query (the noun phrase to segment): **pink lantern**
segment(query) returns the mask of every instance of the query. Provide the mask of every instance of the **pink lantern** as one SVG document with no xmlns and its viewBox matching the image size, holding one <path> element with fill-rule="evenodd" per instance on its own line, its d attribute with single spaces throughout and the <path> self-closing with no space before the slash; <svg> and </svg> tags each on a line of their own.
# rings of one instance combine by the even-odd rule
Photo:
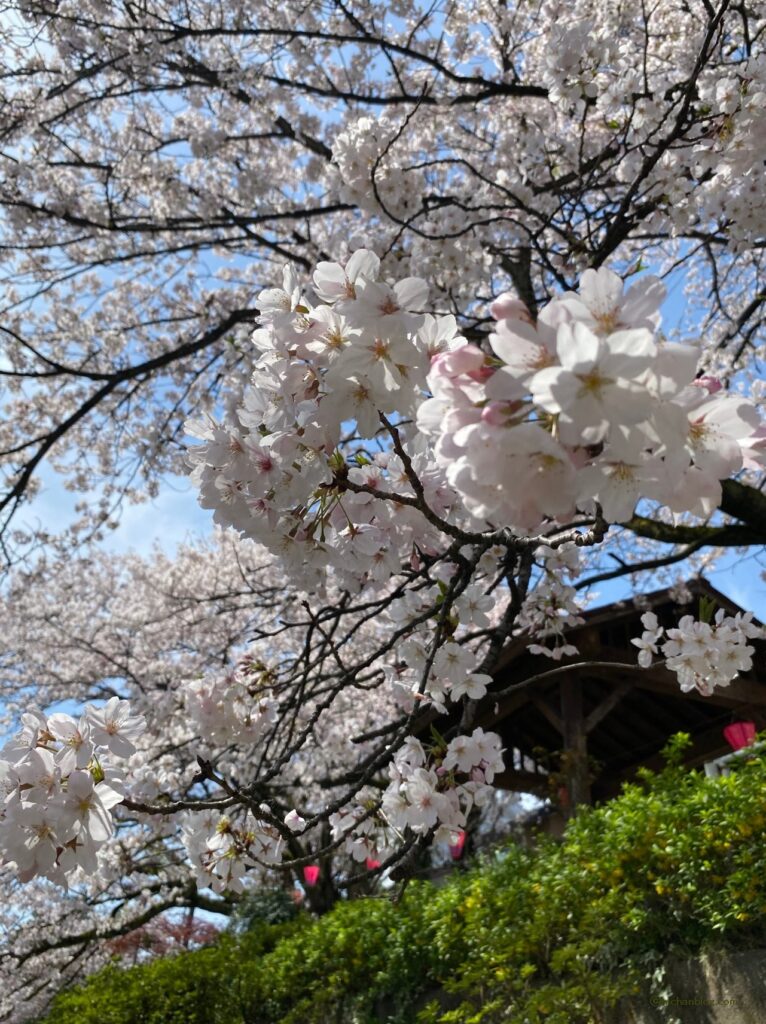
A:
<svg viewBox="0 0 766 1024">
<path fill-rule="evenodd" d="M 755 738 L 756 732 L 755 722 L 749 721 L 737 721 L 729 725 L 723 729 L 723 734 L 727 741 L 735 751 L 739 750 L 752 744 Z"/>
<path fill-rule="evenodd" d="M 372 871 L 378 869 L 381 865 L 381 861 L 372 857 L 366 857 L 366 866 L 367 870 Z"/>
<path fill-rule="evenodd" d="M 450 855 L 454 861 L 460 860 L 463 854 L 466 838 L 466 832 L 461 830 L 454 838 L 454 841 L 450 841 Z"/>
<path fill-rule="evenodd" d="M 312 887 L 316 885 L 320 874 L 320 869 L 319 865 L 306 865 L 303 869 L 303 875 L 305 883 L 308 887 Z"/>
</svg>

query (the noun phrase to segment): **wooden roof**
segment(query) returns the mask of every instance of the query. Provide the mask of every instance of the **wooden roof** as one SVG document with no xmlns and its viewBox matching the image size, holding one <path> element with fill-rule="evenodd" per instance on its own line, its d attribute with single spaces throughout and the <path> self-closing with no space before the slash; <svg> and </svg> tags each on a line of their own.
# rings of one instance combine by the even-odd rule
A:
<svg viewBox="0 0 766 1024">
<path fill-rule="evenodd" d="M 741 717 L 753 720 L 759 730 L 766 728 L 766 641 L 750 641 L 756 649 L 752 669 L 709 697 L 680 691 L 675 673 L 659 666 L 641 670 L 637 664 L 637 650 L 629 641 L 642 633 L 641 615 L 651 608 L 664 626 L 672 627 L 684 613 L 697 615 L 700 596 L 707 595 L 730 614 L 743 610 L 702 579 L 687 584 L 693 600 L 681 605 L 665 589 L 640 598 L 640 607 L 630 599 L 585 612 L 583 624 L 570 629 L 565 637 L 578 648 L 579 654 L 558 662 L 528 652 L 528 638 L 518 637 L 508 645 L 494 674 L 494 684 L 482 702 L 474 724 L 500 733 L 506 752 L 507 769 L 496 783 L 510 790 L 549 793 L 548 768 L 554 770 L 564 745 L 567 711 L 564 695 L 566 687 L 577 686 L 578 716 L 587 737 L 587 755 L 591 763 L 592 795 L 597 801 L 618 793 L 621 783 L 631 778 L 640 766 L 661 767 L 660 752 L 670 736 L 682 730 L 693 737 L 687 763 L 697 766 L 731 750 L 721 732 L 728 723 Z"/>
</svg>

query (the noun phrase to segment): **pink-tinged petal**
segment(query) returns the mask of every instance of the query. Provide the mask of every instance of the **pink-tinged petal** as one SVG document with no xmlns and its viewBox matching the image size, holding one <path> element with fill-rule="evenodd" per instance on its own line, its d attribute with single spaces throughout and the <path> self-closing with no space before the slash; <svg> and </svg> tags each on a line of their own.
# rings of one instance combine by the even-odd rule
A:
<svg viewBox="0 0 766 1024">
<path fill-rule="evenodd" d="M 340 295 L 345 293 L 346 274 L 341 266 L 336 263 L 323 261 L 318 263 L 314 272 L 313 277 L 314 282 L 318 290 L 323 294 L 327 294 L 334 293 Z"/>
<path fill-rule="evenodd" d="M 550 303 L 541 310 L 537 319 L 537 331 L 544 343 L 553 349 L 555 348 L 556 331 L 562 323 L 570 323 L 573 319 L 569 310 L 564 302 L 558 300 Z"/>
<path fill-rule="evenodd" d="M 264 308 L 289 310 L 290 303 L 289 298 L 282 288 L 268 288 L 259 293 L 258 298 L 259 305 Z"/>
<path fill-rule="evenodd" d="M 612 472 L 607 475 L 601 487 L 599 494 L 599 499 L 605 519 L 609 522 L 625 522 L 631 518 L 639 497 L 639 482 L 638 477 L 621 473 L 620 467 L 614 467 Z"/>
<path fill-rule="evenodd" d="M 657 347 L 652 334 L 649 330 L 641 328 L 612 333 L 605 340 L 601 364 L 605 376 L 612 378 L 634 379 L 650 367 L 657 354 Z"/>
<path fill-rule="evenodd" d="M 558 423 L 561 440 L 566 444 L 572 446 L 597 444 L 604 440 L 608 432 L 610 424 L 604 413 L 602 404 L 596 400 L 587 398 L 578 403 L 576 420 L 566 413 L 562 413 Z"/>
<path fill-rule="evenodd" d="M 419 429 L 425 433 L 430 434 L 437 434 L 449 405 L 443 399 L 437 398 L 432 398 L 426 400 L 420 404 L 417 413 L 417 424 Z"/>
<path fill-rule="evenodd" d="M 551 361 L 549 352 L 541 345 L 536 329 L 530 324 L 519 321 L 499 323 L 497 332 L 490 334 L 489 339 L 490 344 L 495 354 L 507 364 L 517 367 L 527 367 L 531 370 L 542 367 L 546 358 Z M 540 363 L 536 368 L 535 362 Z"/>
<path fill-rule="evenodd" d="M 761 423 L 760 417 L 754 406 L 748 400 L 732 395 L 713 397 L 695 409 L 689 418 L 693 421 L 703 420 L 705 424 L 733 438 L 747 438 Z"/>
<path fill-rule="evenodd" d="M 529 382 L 529 389 L 535 403 L 547 411 L 555 413 L 560 412 L 572 403 L 576 398 L 581 386 L 581 382 L 575 375 L 560 367 L 550 367 L 540 371 L 533 376 Z"/>
<path fill-rule="evenodd" d="M 485 354 L 476 346 L 470 343 L 461 346 L 451 351 L 438 354 L 431 362 L 431 374 L 445 375 L 451 378 L 481 370 L 485 362 Z"/>
<path fill-rule="evenodd" d="M 707 375 L 703 375 L 692 382 L 694 386 L 705 390 L 711 395 L 715 394 L 723 389 L 723 383 L 719 378 Z"/>
<path fill-rule="evenodd" d="M 760 426 L 754 433 L 745 439 L 740 441 L 743 448 L 743 463 L 746 468 L 754 470 L 762 469 L 766 458 L 766 426 Z"/>
<path fill-rule="evenodd" d="M 87 827 L 87 831 L 91 838 L 96 842 L 103 842 L 110 838 L 114 830 L 112 821 L 110 816 L 104 808 L 95 805 L 88 815 Z"/>
<path fill-rule="evenodd" d="M 723 435 L 714 435 L 709 438 L 704 437 L 692 445 L 694 462 L 703 471 L 719 480 L 725 479 L 740 469 L 742 465 L 742 450 L 737 440 Z"/>
<path fill-rule="evenodd" d="M 699 349 L 693 346 L 681 344 L 667 344 L 659 347 L 653 369 L 654 391 L 658 397 L 667 398 L 672 397 L 693 381 L 699 359 Z"/>
<path fill-rule="evenodd" d="M 695 466 L 691 466 L 670 482 L 671 490 L 663 493 L 660 499 L 673 511 L 705 516 L 710 514 L 720 505 L 722 492 L 719 480 Z"/>
<path fill-rule="evenodd" d="M 491 400 L 510 401 L 518 401 L 524 397 L 526 390 L 518 378 L 509 367 L 502 367 L 494 373 L 485 386 L 486 397 Z"/>
<path fill-rule="evenodd" d="M 64 713 L 55 713 L 48 718 L 48 726 L 49 730 L 57 739 L 64 740 L 68 739 L 73 736 L 77 731 L 77 722 L 70 716 Z"/>
<path fill-rule="evenodd" d="M 356 290 L 356 300 L 348 304 L 348 310 L 344 302 L 341 310 L 358 317 L 360 313 L 374 310 L 376 315 L 380 315 L 379 310 L 398 305 L 394 291 L 385 284 L 376 283 L 365 279 L 358 283 Z"/>
<path fill-rule="evenodd" d="M 108 746 L 111 752 L 116 756 L 125 758 L 129 757 L 136 752 L 136 746 L 124 736 L 117 733 L 109 736 L 108 741 L 104 745 Z"/>
<path fill-rule="evenodd" d="M 346 275 L 342 266 L 338 263 L 331 263 L 324 260 L 316 264 L 316 268 L 313 273 L 313 279 L 317 284 L 321 281 L 323 285 L 329 282 L 342 286 L 346 283 Z"/>
<path fill-rule="evenodd" d="M 506 320 L 531 322 L 531 314 L 525 303 L 509 292 L 503 292 L 492 302 L 489 308 L 490 314 L 496 321 Z"/>
</svg>

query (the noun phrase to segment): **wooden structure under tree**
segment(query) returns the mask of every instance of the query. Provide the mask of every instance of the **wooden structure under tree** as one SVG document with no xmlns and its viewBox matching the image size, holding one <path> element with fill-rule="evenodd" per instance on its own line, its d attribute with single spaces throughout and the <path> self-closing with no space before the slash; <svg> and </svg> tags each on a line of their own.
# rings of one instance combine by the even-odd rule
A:
<svg viewBox="0 0 766 1024">
<path fill-rule="evenodd" d="M 579 654 L 556 662 L 528 652 L 528 637 L 519 637 L 508 645 L 494 674 L 494 681 L 473 723 L 501 734 L 506 753 L 506 771 L 496 778 L 496 785 L 509 790 L 555 796 L 557 785 L 564 786 L 568 806 L 611 798 L 643 766 L 656 769 L 662 766 L 661 749 L 676 732 L 689 732 L 692 742 L 685 763 L 696 767 L 731 750 L 721 730 L 735 719 L 752 719 L 759 731 L 766 728 L 766 640 L 748 641 L 755 649 L 753 668 L 709 696 L 681 692 L 675 673 L 659 665 L 642 670 L 637 663 L 637 649 L 629 640 L 642 634 L 641 615 L 651 609 L 663 626 L 674 627 L 683 614 L 698 615 L 700 597 L 707 596 L 730 615 L 743 610 L 702 579 L 686 584 L 692 600 L 685 604 L 677 603 L 666 589 L 640 598 L 640 607 L 628 599 L 584 613 L 584 623 L 567 631 L 566 640 L 578 647 Z"/>
</svg>

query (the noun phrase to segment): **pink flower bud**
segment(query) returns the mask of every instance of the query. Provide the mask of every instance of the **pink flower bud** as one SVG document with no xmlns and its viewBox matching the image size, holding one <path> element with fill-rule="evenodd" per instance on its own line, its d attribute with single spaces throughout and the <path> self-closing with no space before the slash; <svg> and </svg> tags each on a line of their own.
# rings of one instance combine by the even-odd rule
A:
<svg viewBox="0 0 766 1024">
<path fill-rule="evenodd" d="M 696 379 L 691 383 L 695 386 L 706 389 L 709 394 L 714 394 L 721 390 L 723 386 L 722 382 L 716 377 L 706 375 Z"/>
<path fill-rule="evenodd" d="M 491 402 L 483 408 L 481 414 L 481 420 L 486 423 L 492 426 L 503 426 L 507 420 L 508 408 L 506 403 L 498 402 Z"/>
<path fill-rule="evenodd" d="M 493 376 L 495 372 L 495 368 L 488 366 L 483 366 L 475 370 L 471 371 L 467 374 L 471 379 L 480 383 L 484 383 Z"/>
<path fill-rule="evenodd" d="M 471 344 L 467 344 L 455 350 L 437 355 L 431 364 L 431 373 L 435 373 L 452 378 L 478 370 L 484 365 L 485 356 L 477 346 Z"/>
<path fill-rule="evenodd" d="M 504 292 L 495 299 L 490 306 L 490 314 L 496 320 L 520 320 L 528 323 L 532 323 L 532 317 L 528 308 L 523 301 L 515 297 L 509 292 Z"/>
</svg>

